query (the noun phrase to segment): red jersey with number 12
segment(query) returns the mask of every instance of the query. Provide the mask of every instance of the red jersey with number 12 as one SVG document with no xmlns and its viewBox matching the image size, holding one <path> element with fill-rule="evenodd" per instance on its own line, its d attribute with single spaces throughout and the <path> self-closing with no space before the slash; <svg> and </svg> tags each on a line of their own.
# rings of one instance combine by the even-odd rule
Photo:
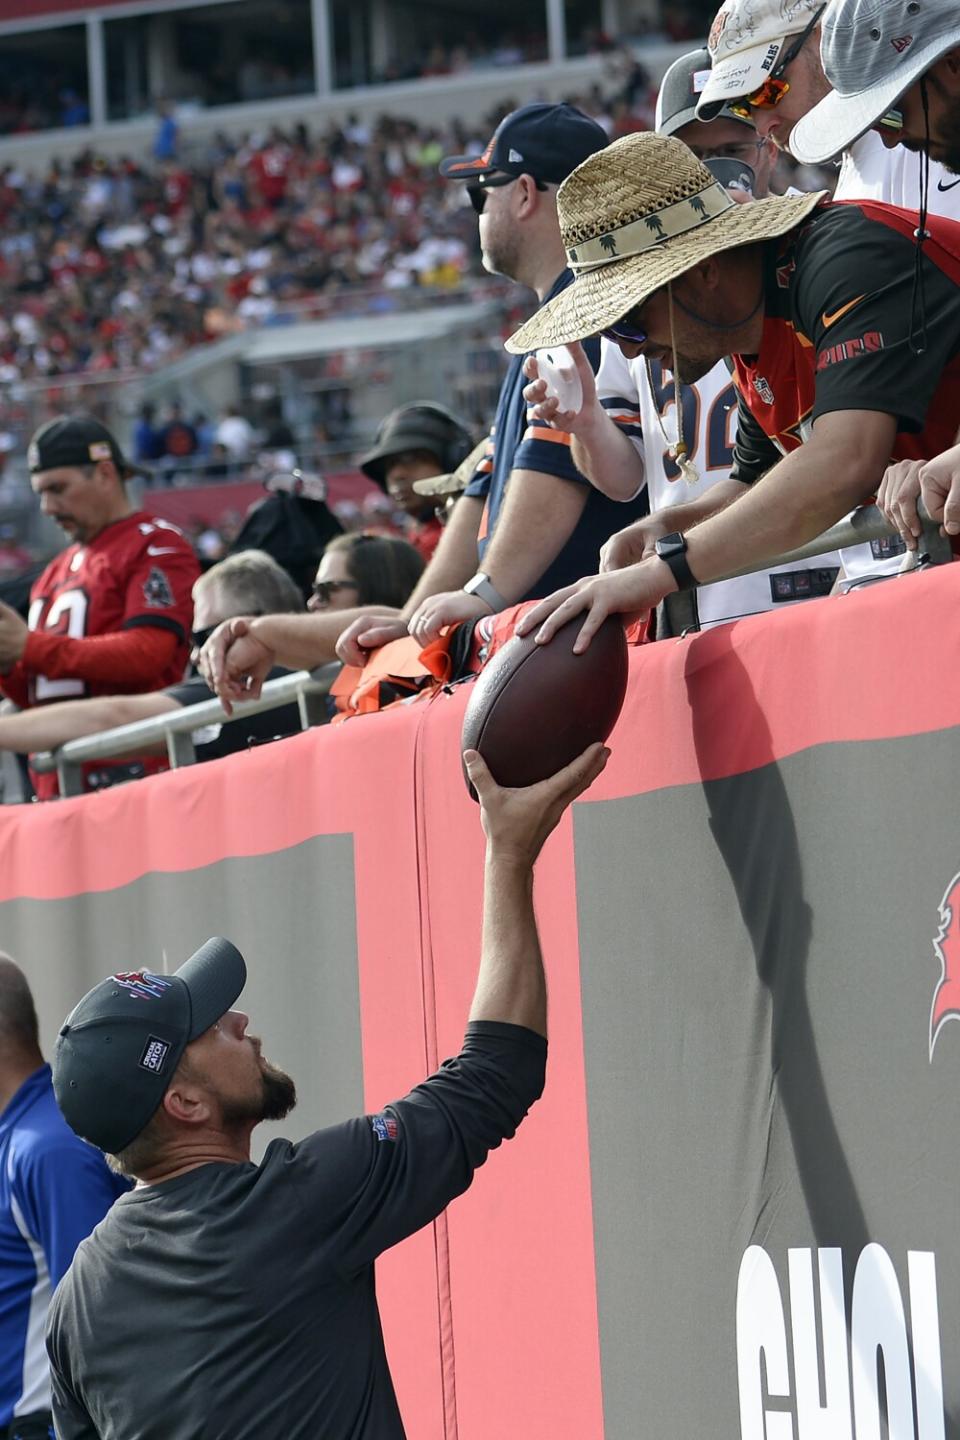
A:
<svg viewBox="0 0 960 1440">
<path fill-rule="evenodd" d="M 193 549 L 179 528 L 139 511 L 108 526 L 87 544 L 74 544 L 56 556 L 32 587 L 28 623 L 30 630 L 57 633 L 77 639 L 145 626 L 166 629 L 175 634 L 179 642 L 171 659 L 150 688 L 158 689 L 181 681 L 188 660 L 193 609 L 192 588 L 200 570 Z M 37 673 L 27 675 L 31 705 L 65 698 L 130 692 L 131 685 L 121 670 L 108 681 L 89 682 L 76 678 L 52 679 Z"/>
</svg>

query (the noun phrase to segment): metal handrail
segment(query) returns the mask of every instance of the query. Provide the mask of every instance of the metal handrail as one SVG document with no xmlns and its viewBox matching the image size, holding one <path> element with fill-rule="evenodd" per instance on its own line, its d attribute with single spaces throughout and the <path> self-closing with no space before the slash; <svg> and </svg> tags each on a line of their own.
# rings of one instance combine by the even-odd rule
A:
<svg viewBox="0 0 960 1440">
<path fill-rule="evenodd" d="M 219 699 L 215 698 L 177 710 L 70 741 L 55 750 L 37 753 L 31 759 L 32 768 L 38 772 L 57 771 L 61 796 L 82 794 L 82 765 L 87 762 L 143 753 L 145 747 L 165 741 L 171 768 L 196 762 L 196 756 L 191 733 L 208 725 L 229 723 L 234 718 L 270 710 L 295 700 L 300 710 L 301 729 L 306 729 L 327 719 L 323 704 L 340 666 L 334 662 L 313 672 L 302 670 L 265 682 L 259 698 L 235 703 L 232 717 L 227 717 Z"/>
<path fill-rule="evenodd" d="M 782 554 L 772 561 L 731 571 L 719 578 L 724 580 L 812 558 L 836 549 L 851 547 L 877 539 L 894 537 L 900 534 L 875 505 L 861 507 L 808 543 Z M 924 534 L 921 546 L 935 563 L 953 558 L 949 542 L 939 535 L 939 525 L 930 520 L 919 501 L 918 512 L 924 524 Z"/>
<path fill-rule="evenodd" d="M 880 539 L 895 537 L 900 533 L 886 518 L 876 505 L 866 505 L 857 509 L 814 539 L 763 563 L 733 569 L 716 578 L 711 584 L 815 558 L 820 555 Z M 667 626 L 660 625 L 659 634 L 676 635 L 699 625 L 694 598 L 696 590 L 671 593 L 663 602 Z M 917 509 L 924 528 L 919 548 L 935 565 L 953 560 L 951 542 L 940 534 L 939 523 L 931 520 L 920 501 Z"/>
<path fill-rule="evenodd" d="M 76 795 L 82 791 L 82 765 L 86 762 L 116 758 L 122 755 L 142 753 L 143 747 L 165 741 L 171 768 L 196 762 L 191 733 L 209 724 L 229 723 L 219 699 L 213 698 L 199 704 L 71 741 L 53 752 L 36 753 L 31 762 L 36 772 L 58 771 L 61 795 Z M 324 701 L 341 666 L 333 661 L 312 672 L 301 670 L 265 683 L 259 698 L 235 704 L 234 713 L 237 717 L 267 711 L 296 699 L 300 710 L 301 729 L 326 720 Z M 718 578 L 726 579 L 808 559 L 842 548 L 898 534 L 875 505 L 861 507 L 813 540 L 761 565 L 743 567 Z M 925 528 L 920 546 L 936 564 L 952 559 L 951 543 L 939 534 L 939 526 L 930 520 L 920 505 L 919 512 Z M 691 605 L 689 591 L 667 597 L 668 633 L 677 634 L 689 624 L 684 607 Z"/>
</svg>

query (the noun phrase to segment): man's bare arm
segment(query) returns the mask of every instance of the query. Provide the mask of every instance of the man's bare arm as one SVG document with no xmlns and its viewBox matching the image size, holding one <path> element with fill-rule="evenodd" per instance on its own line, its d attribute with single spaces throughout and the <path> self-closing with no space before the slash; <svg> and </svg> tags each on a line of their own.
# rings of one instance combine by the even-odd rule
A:
<svg viewBox="0 0 960 1440">
<path fill-rule="evenodd" d="M 598 490 L 615 500 L 628 501 L 636 495 L 645 483 L 644 457 L 609 416 L 600 401 L 592 368 L 580 343 L 568 347 L 580 381 L 582 397 L 578 411 L 562 411 L 556 398 L 548 396 L 545 382 L 539 378 L 536 357 L 528 356 L 524 363 L 524 373 L 530 382 L 524 389 L 524 396 L 540 423 L 548 423 L 571 436 L 571 453 L 578 468 Z"/>
<path fill-rule="evenodd" d="M 515 470 L 511 475 L 502 510 L 483 561 L 483 569 L 499 593 L 512 602 L 526 594 L 561 551 L 575 530 L 589 498 L 589 491 L 585 486 L 537 471 Z"/>
<path fill-rule="evenodd" d="M 880 481 L 895 440 L 896 420 L 883 412 L 847 411 L 826 414 L 815 423 L 812 438 L 777 464 L 741 498 L 688 533 L 688 562 L 699 583 L 709 583 L 739 570 L 769 566 L 780 555 L 812 539 L 869 496 Z M 552 595 L 523 617 L 517 628 L 521 635 L 536 630 L 539 643 L 547 643 L 561 626 L 576 616 L 587 612 L 573 650 L 582 652 L 609 613 L 644 614 L 678 586 L 670 570 L 658 556 L 652 556 L 628 567 L 585 579 Z"/>
<path fill-rule="evenodd" d="M 587 487 L 536 471 L 515 470 L 511 474 L 504 505 L 480 567 L 506 602 L 513 603 L 529 591 L 570 538 L 590 495 Z M 491 613 L 491 606 L 480 597 L 458 590 L 428 596 L 409 618 L 409 630 L 423 646 L 436 639 L 444 627 Z"/>
<path fill-rule="evenodd" d="M 460 588 L 477 570 L 477 542 L 485 504 L 484 499 L 463 495 L 457 502 L 434 554 L 402 611 L 403 619 L 408 620 L 418 608 L 423 599 L 438 593 Z"/>
<path fill-rule="evenodd" d="M 470 1021 L 498 1021 L 527 1027 L 546 1037 L 547 1030 L 545 978 L 533 904 L 533 867 L 544 843 L 569 804 L 589 787 L 605 766 L 609 751 L 597 743 L 562 771 L 542 783 L 522 789 L 499 789 L 477 752 L 465 753 L 466 768 L 480 800 L 483 826 L 487 839 L 481 957 L 476 989 L 470 1015 Z"/>
<path fill-rule="evenodd" d="M 344 631 L 354 625 L 399 623 L 399 611 L 390 607 L 371 606 L 304 614 L 282 613 L 257 617 L 235 616 L 218 626 L 203 645 L 197 664 L 202 677 L 220 699 L 228 716 L 235 702 L 259 697 L 264 682 L 275 665 L 298 669 L 313 669 L 337 658 L 335 645 Z"/>
<path fill-rule="evenodd" d="M 336 658 L 336 642 L 346 626 L 369 613 L 400 615 L 390 607 L 375 606 L 301 614 L 285 613 L 255 617 L 247 622 L 248 634 L 272 653 L 271 664 L 294 669 L 313 669 Z"/>
<path fill-rule="evenodd" d="M 699 581 L 706 584 L 735 569 L 769 564 L 779 555 L 813 539 L 873 493 L 880 482 L 895 442 L 896 424 L 894 416 L 874 411 L 837 411 L 817 419 L 810 440 L 784 458 L 736 502 L 688 532 L 688 563 Z"/>
<path fill-rule="evenodd" d="M 435 553 L 399 616 L 373 616 L 356 620 L 344 629 L 337 643 L 337 655 L 345 664 L 363 666 L 369 651 L 408 634 L 408 624 L 426 600 L 433 596 L 459 590 L 477 569 L 477 541 L 485 503 L 483 499 L 464 495 L 458 500 Z"/>
<path fill-rule="evenodd" d="M 645 469 L 643 457 L 624 433 L 604 411 L 600 410 L 592 425 L 585 426 L 571 437 L 571 451 L 573 459 L 578 468 L 598 490 L 615 500 L 629 501 L 641 490 L 645 482 Z"/>
<path fill-rule="evenodd" d="M 725 508 L 744 495 L 748 488 L 741 482 L 730 479 L 718 482 L 697 499 L 682 504 L 661 509 L 637 521 L 610 537 L 600 551 L 600 571 L 606 571 L 624 568 L 654 553 L 656 539 L 677 531 L 684 532 Z"/>
<path fill-rule="evenodd" d="M 81 738 L 123 725 L 178 710 L 180 706 L 162 691 L 142 695 L 103 697 L 66 701 L 37 707 L 12 715 L 0 716 L 0 749 L 29 753 L 57 748 L 71 740 Z M 144 748 L 137 753 L 152 753 Z"/>
</svg>

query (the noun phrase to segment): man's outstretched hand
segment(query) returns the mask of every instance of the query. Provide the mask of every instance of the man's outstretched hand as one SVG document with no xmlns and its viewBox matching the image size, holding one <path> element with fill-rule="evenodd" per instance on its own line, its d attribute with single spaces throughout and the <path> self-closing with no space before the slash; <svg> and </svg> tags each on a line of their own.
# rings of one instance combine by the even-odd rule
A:
<svg viewBox="0 0 960 1440">
<path fill-rule="evenodd" d="M 577 341 L 567 346 L 581 385 L 582 395 L 580 406 L 576 411 L 561 409 L 558 399 L 549 393 L 546 381 L 540 377 L 537 361 L 535 355 L 528 355 L 523 364 L 523 374 L 529 382 L 524 388 L 523 394 L 536 419 L 567 433 L 578 434 L 582 431 L 586 432 L 605 416 L 597 395 L 594 373 L 582 345 Z"/>
<path fill-rule="evenodd" d="M 604 769 L 611 751 L 597 741 L 571 763 L 549 778 L 531 786 L 520 788 L 501 787 L 497 784 L 479 753 L 474 750 L 465 751 L 463 757 L 465 768 L 480 802 L 482 823 L 488 842 L 490 859 L 511 860 L 526 868 L 532 868 L 546 840 L 558 823 L 569 804 L 586 791 Z"/>
</svg>

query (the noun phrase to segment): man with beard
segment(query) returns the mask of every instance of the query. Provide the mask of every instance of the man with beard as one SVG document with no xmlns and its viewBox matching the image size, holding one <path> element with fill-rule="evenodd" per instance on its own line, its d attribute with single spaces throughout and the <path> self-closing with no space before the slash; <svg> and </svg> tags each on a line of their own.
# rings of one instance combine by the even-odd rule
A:
<svg viewBox="0 0 960 1440">
<path fill-rule="evenodd" d="M 602 544 L 623 524 L 647 511 L 644 495 L 621 506 L 590 485 L 573 462 L 568 436 L 533 419 L 523 395 L 524 378 L 519 357 L 510 363 L 500 388 L 496 414 L 485 454 L 448 519 L 443 538 L 401 614 L 360 619 L 345 630 L 337 646 L 341 660 L 362 667 L 370 650 L 409 634 L 425 647 L 447 626 L 475 620 L 551 590 L 595 568 Z M 513 111 L 502 120 L 482 154 L 448 156 L 440 166 L 444 178 L 464 185 L 477 216 L 483 267 L 533 291 L 545 303 L 571 283 L 557 224 L 556 189 L 582 161 L 605 146 L 608 136 L 598 124 L 569 104 L 533 103 Z M 591 344 L 587 355 L 595 369 L 599 361 L 599 344 Z"/>
<path fill-rule="evenodd" d="M 141 693 L 177 683 L 188 661 L 193 606 L 190 592 L 200 570 L 192 547 L 176 525 L 136 508 L 127 490 L 127 480 L 142 472 L 125 457 L 112 433 L 91 414 L 55 418 L 40 428 L 31 439 L 27 454 L 31 483 L 43 513 L 57 523 L 72 542 L 52 560 L 31 586 L 28 620 L 0 602 L 0 690 L 22 709 L 69 698 Z M 102 784 L 131 776 L 130 764 L 97 766 Z M 37 795 L 45 799 L 58 793 L 55 774 L 36 776 Z"/>
<path fill-rule="evenodd" d="M 820 58 L 827 81 L 833 88 L 796 124 L 791 149 L 804 162 L 827 159 L 848 147 L 870 130 L 876 129 L 887 147 L 901 146 L 912 153 L 925 154 L 954 174 L 960 174 L 960 14 L 952 0 L 836 0 L 824 16 Z"/>
<path fill-rule="evenodd" d="M 898 0 L 837 0 L 824 19 L 821 56 L 825 76 L 833 87 L 796 127 L 794 151 L 803 160 L 827 157 L 876 130 L 886 145 L 919 155 L 928 175 L 922 210 L 940 211 L 945 193 L 955 202 L 960 192 L 960 171 L 960 14 L 953 0 Z M 896 492 L 885 508 L 911 548 L 916 548 L 921 531 L 914 501 L 917 488 L 932 519 L 941 521 L 944 534 L 960 536 L 960 445 L 956 445 L 920 467 L 904 467 L 889 478 L 888 487 Z M 936 173 L 940 165 L 949 175 Z"/>
<path fill-rule="evenodd" d="M 839 15 L 855 7 L 859 12 L 857 34 L 866 46 L 874 15 L 884 14 L 883 34 L 890 39 L 918 34 L 912 11 L 913 1 L 866 0 L 852 8 L 845 0 L 829 6 L 817 0 L 725 0 L 714 20 L 708 41 L 712 70 L 696 107 L 699 120 L 711 122 L 725 106 L 753 121 L 759 135 L 771 139 L 778 148 L 807 163 L 837 158 L 842 162 L 834 196 L 838 199 L 874 199 L 915 209 L 920 205 L 922 166 L 917 156 L 904 150 L 883 151 L 901 143 L 900 137 L 911 133 L 900 128 L 900 117 L 883 109 L 859 133 L 846 132 L 831 154 L 804 141 L 810 122 L 807 117 L 824 102 L 834 81 L 829 42 Z M 960 201 L 950 194 L 950 177 L 935 163 L 930 173 L 934 189 L 929 209 L 960 219 Z M 931 11 L 950 9 L 949 0 L 924 5 L 924 25 Z M 875 53 L 888 50 L 891 63 L 899 62 L 895 46 L 874 42 Z M 849 63 L 857 81 L 865 73 L 851 52 Z M 943 154 L 934 154 L 935 161 L 943 162 Z"/>
<path fill-rule="evenodd" d="M 803 142 L 812 115 L 829 94 L 833 79 L 831 54 L 838 13 L 856 8 L 858 22 L 852 27 L 847 69 L 855 88 L 861 83 L 863 57 L 870 46 L 874 64 L 889 70 L 899 65 L 899 55 L 913 55 L 921 30 L 913 21 L 921 18 L 922 44 L 938 6 L 923 5 L 923 16 L 914 16 L 914 0 L 895 3 L 867 0 L 865 4 L 828 6 L 818 0 L 725 0 L 710 29 L 711 74 L 697 106 L 700 119 L 709 122 L 722 104 L 754 120 L 759 134 L 767 136 L 781 149 L 804 161 L 838 159 L 841 165 L 834 193 L 835 200 L 877 201 L 917 211 L 922 204 L 931 213 L 960 221 L 960 193 L 952 176 L 937 161 L 899 144 L 901 118 L 898 111 L 875 108 L 873 129 L 846 130 L 829 156 L 823 146 L 815 153 Z M 916 507 L 920 486 L 917 461 L 905 461 L 889 467 L 877 491 L 877 504 L 902 534 L 841 550 L 841 556 L 848 579 L 894 573 L 902 567 L 905 549 L 914 549 L 921 530 Z M 953 13 L 946 23 L 960 36 L 960 27 Z M 944 17 L 951 7 L 943 2 L 938 7 Z M 883 14 L 879 29 L 873 21 Z"/>
<path fill-rule="evenodd" d="M 518 634 L 543 626 L 538 638 L 546 642 L 561 624 L 588 609 L 575 650 L 582 651 L 607 613 L 644 613 L 670 593 L 763 565 L 815 538 L 871 494 L 889 460 L 936 453 L 953 439 L 960 373 L 960 226 L 930 215 L 929 236 L 919 254 L 912 239 L 917 217 L 898 208 L 871 203 L 830 205 L 821 194 L 771 198 L 737 205 L 683 144 L 650 133 L 624 137 L 580 166 L 558 192 L 558 212 L 575 282 L 509 338 L 507 348 L 517 353 L 612 331 L 625 355 L 659 358 L 689 384 L 731 352 L 740 402 L 733 477 L 751 487 L 724 510 L 690 529 L 657 539 L 656 554 L 613 573 L 592 577 L 549 597 L 521 620 Z M 925 326 L 918 290 L 937 322 Z"/>
<path fill-rule="evenodd" d="M 47 1336 L 53 1385 L 53 1411 L 59 1440 L 193 1440 L 214 1435 L 239 1440 L 403 1440 L 404 1432 L 387 1363 L 375 1296 L 373 1263 L 377 1255 L 432 1221 L 469 1183 L 489 1151 L 511 1136 L 543 1088 L 546 1053 L 546 986 L 531 895 L 533 862 L 566 807 L 602 771 L 608 752 L 598 743 L 553 778 L 522 790 L 500 790 L 476 751 L 464 755 L 487 837 L 481 963 L 463 1049 L 409 1095 L 380 1111 L 309 1135 L 298 1143 L 275 1139 L 257 1166 L 250 1159 L 251 1136 L 258 1122 L 285 1117 L 296 1100 L 293 1080 L 265 1060 L 244 1014 L 232 1008 L 246 981 L 245 961 L 228 940 L 211 939 L 173 974 L 120 973 L 95 986 L 69 1016 L 60 1033 L 53 1066 L 56 1098 L 74 1131 L 107 1151 L 138 1183 L 80 1249 L 53 1302 Z"/>
</svg>

